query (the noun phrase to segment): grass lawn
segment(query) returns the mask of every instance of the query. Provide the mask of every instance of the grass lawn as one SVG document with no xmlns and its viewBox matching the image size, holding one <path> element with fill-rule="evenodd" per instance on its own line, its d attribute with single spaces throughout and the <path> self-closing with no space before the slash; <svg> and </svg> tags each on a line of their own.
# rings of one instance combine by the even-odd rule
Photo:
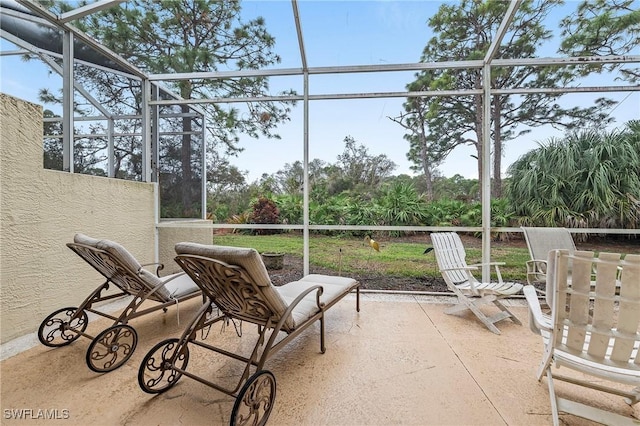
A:
<svg viewBox="0 0 640 426">
<path fill-rule="evenodd" d="M 440 277 L 433 252 L 424 255 L 425 248 L 432 246 L 427 236 L 419 240 L 410 237 L 380 238 L 376 237 L 380 245 L 380 251 L 376 252 L 362 238 L 317 235 L 311 234 L 310 239 L 310 264 L 348 273 L 369 273 L 393 276 L 412 277 Z M 303 253 L 303 240 L 300 234 L 288 233 L 273 235 L 216 234 L 213 238 L 213 244 L 254 248 L 260 252 L 277 252 L 302 257 Z M 526 247 L 516 247 L 512 244 L 502 244 L 497 242 L 492 245 L 492 261 L 506 263 L 500 269 L 504 279 L 513 281 L 526 282 L 525 262 L 530 258 Z M 464 239 L 468 264 L 479 263 L 481 259 L 480 239 Z M 479 278 L 482 272 L 478 271 L 475 275 Z M 475 243 L 468 245 L 467 240 Z"/>
</svg>

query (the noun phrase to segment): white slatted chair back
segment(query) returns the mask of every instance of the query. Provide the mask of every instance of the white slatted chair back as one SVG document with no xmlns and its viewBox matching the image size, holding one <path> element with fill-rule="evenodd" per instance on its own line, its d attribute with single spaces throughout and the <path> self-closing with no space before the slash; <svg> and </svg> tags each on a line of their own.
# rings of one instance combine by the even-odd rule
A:
<svg viewBox="0 0 640 426">
<path fill-rule="evenodd" d="M 468 270 L 459 268 L 467 268 L 466 257 L 466 253 L 462 242 L 458 234 L 454 232 L 444 232 L 442 233 L 432 233 L 431 237 L 438 266 L 445 280 L 449 280 L 450 284 L 457 285 L 471 281 L 477 282 Z"/>
<path fill-rule="evenodd" d="M 578 251 L 572 254 L 567 250 L 554 250 L 549 255 L 549 275 L 556 285 L 553 300 L 553 323 L 552 340 L 556 363 L 563 364 L 582 371 L 614 381 L 640 385 L 640 360 L 637 353 L 640 343 L 640 255 L 626 255 L 623 260 L 618 253 L 600 253 L 596 258 L 594 252 Z M 594 290 L 592 274 L 595 270 L 596 277 Z M 571 270 L 571 282 L 567 279 Z M 618 295 L 616 288 L 620 283 Z"/>
</svg>

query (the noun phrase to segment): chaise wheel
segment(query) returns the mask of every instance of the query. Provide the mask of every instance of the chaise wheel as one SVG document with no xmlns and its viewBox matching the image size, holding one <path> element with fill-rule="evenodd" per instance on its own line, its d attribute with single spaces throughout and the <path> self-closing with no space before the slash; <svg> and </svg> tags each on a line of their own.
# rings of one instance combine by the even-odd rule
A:
<svg viewBox="0 0 640 426">
<path fill-rule="evenodd" d="M 174 366 L 185 371 L 189 360 L 189 351 L 187 345 L 178 346 L 179 339 L 175 338 L 171 338 L 163 341 L 155 345 L 147 354 L 144 358 L 140 366 L 138 376 L 138 383 L 142 390 L 148 393 L 160 393 L 166 391 L 176 383 L 183 374 L 175 370 Z"/>
<path fill-rule="evenodd" d="M 231 416 L 230 423 L 231 426 L 242 425 L 265 425 L 273 408 L 276 395 L 276 381 L 274 376 L 269 370 L 263 370 L 256 373 L 249 378 L 240 391 L 235 401 Z"/>
<path fill-rule="evenodd" d="M 138 338 L 136 332 L 130 325 L 120 324 L 106 329 L 96 336 L 91 343 L 87 351 L 86 360 L 88 367 L 93 371 L 100 373 L 112 371 L 123 365 L 132 355 L 136 347 Z"/>
<path fill-rule="evenodd" d="M 58 347 L 67 345 L 79 338 L 86 329 L 88 324 L 88 318 L 87 314 L 84 310 L 77 316 L 78 307 L 67 307 L 55 311 L 43 320 L 38 330 L 38 339 L 44 345 L 51 347 Z"/>
</svg>

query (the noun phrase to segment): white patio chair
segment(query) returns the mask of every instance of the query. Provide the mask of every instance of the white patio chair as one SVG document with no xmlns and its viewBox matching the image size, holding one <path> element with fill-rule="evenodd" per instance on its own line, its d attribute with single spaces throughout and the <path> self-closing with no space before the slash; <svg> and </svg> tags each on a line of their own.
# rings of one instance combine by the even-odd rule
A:
<svg viewBox="0 0 640 426">
<path fill-rule="evenodd" d="M 498 282 L 479 282 L 470 271 L 479 269 L 483 264 L 466 265 L 466 253 L 459 235 L 453 232 L 432 233 L 431 237 L 437 262 L 441 273 L 448 287 L 458 298 L 459 304 L 444 310 L 448 314 L 452 314 L 467 310 L 471 310 L 493 333 L 501 334 L 495 323 L 504 319 L 510 319 L 517 324 L 521 324 L 517 317 L 505 307 L 500 300 L 520 292 L 522 288 L 522 284 L 503 281 L 499 267 L 503 263 L 493 262 L 488 265 L 495 266 Z M 481 305 L 495 305 L 501 311 L 489 317 L 480 309 Z"/>
<path fill-rule="evenodd" d="M 553 290 L 548 299 L 552 309 L 551 315 L 552 323 L 551 330 L 545 327 L 547 319 L 543 317 L 535 289 L 529 285 L 524 290 L 533 320 L 540 328 L 544 346 L 543 358 L 537 376 L 540 381 L 545 374 L 548 382 L 554 426 L 559 424 L 559 412 L 568 413 L 605 424 L 615 425 L 638 424 L 637 420 L 587 404 L 560 397 L 556 393 L 553 380 L 561 380 L 580 386 L 625 397 L 626 403 L 635 404 L 640 400 L 640 360 L 638 353 L 640 342 L 640 255 L 626 255 L 623 260 L 618 253 L 601 253 L 596 258 L 594 252 L 576 251 L 573 255 L 567 250 L 554 250 L 549 253 L 547 265 L 548 282 Z M 569 377 L 558 374 L 556 367 L 565 367 L 586 374 L 588 378 Z M 594 284 L 591 277 L 594 271 L 596 275 Z M 626 385 L 629 390 L 623 390 L 620 385 Z"/>
<path fill-rule="evenodd" d="M 551 250 L 560 249 L 565 249 L 572 253 L 576 250 L 575 244 L 570 232 L 566 228 L 560 227 L 520 227 L 523 231 L 531 259 L 526 262 L 527 272 L 527 284 L 542 283 L 546 282 L 547 256 Z"/>
<path fill-rule="evenodd" d="M 576 252 L 576 247 L 573 239 L 567 228 L 521 227 L 524 233 L 525 239 L 531 256 L 531 260 L 527 262 L 527 282 L 531 285 L 542 282 L 545 282 L 545 290 L 536 289 L 537 292 L 543 294 L 546 302 L 545 312 L 542 313 L 543 323 L 535 323 L 532 316 L 528 319 L 531 330 L 539 334 L 541 328 L 549 330 L 551 327 L 551 317 L 548 312 L 551 302 L 551 296 L 548 294 L 553 291 L 553 283 L 547 279 L 547 257 L 549 252 L 553 250 L 567 250 L 570 254 Z M 571 282 L 571 270 L 569 265 L 568 275 L 568 279 L 569 286 Z M 592 286 L 595 284 L 593 274 L 592 275 Z M 620 283 L 618 279 L 615 286 L 619 287 Z"/>
</svg>

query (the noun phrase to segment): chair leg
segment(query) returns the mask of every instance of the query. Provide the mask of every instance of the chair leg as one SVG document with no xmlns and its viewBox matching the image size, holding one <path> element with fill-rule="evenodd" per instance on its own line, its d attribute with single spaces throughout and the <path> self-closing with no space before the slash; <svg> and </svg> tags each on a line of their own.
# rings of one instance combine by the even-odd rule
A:
<svg viewBox="0 0 640 426">
<path fill-rule="evenodd" d="M 321 353 L 325 353 L 326 352 L 325 341 L 325 331 L 324 314 L 319 318 L 320 324 L 320 345 Z"/>
<path fill-rule="evenodd" d="M 640 401 L 640 387 L 636 387 L 630 392 L 632 396 L 627 397 L 624 399 L 627 404 L 632 405 L 633 405 Z"/>
<path fill-rule="evenodd" d="M 476 316 L 488 329 L 494 333 L 499 335 L 501 334 L 499 330 L 493 323 L 499 319 L 493 321 L 488 317 L 479 309 L 478 304 L 486 304 L 486 301 L 479 300 L 480 303 L 477 303 L 468 299 L 467 297 L 463 296 L 463 298 L 458 297 L 460 303 L 444 310 L 445 314 L 452 314 L 466 310 L 471 310 Z"/>
<path fill-rule="evenodd" d="M 553 423 L 554 426 L 559 426 L 559 422 L 558 407 L 554 386 L 550 365 L 547 369 L 547 379 L 551 406 Z"/>
<path fill-rule="evenodd" d="M 569 414 L 593 421 L 599 424 L 622 426 L 637 426 L 637 419 L 619 414 L 615 412 L 600 408 L 557 396 L 555 392 L 552 370 L 552 366 L 548 365 L 546 372 L 554 426 L 559 426 L 559 413 L 561 412 Z M 564 380 L 562 376 L 557 376 L 557 380 Z"/>
<path fill-rule="evenodd" d="M 511 319 L 515 324 L 522 325 L 521 321 L 505 306 L 503 305 L 499 299 L 493 302 L 501 311 L 505 312 L 509 315 L 509 319 Z"/>
</svg>

